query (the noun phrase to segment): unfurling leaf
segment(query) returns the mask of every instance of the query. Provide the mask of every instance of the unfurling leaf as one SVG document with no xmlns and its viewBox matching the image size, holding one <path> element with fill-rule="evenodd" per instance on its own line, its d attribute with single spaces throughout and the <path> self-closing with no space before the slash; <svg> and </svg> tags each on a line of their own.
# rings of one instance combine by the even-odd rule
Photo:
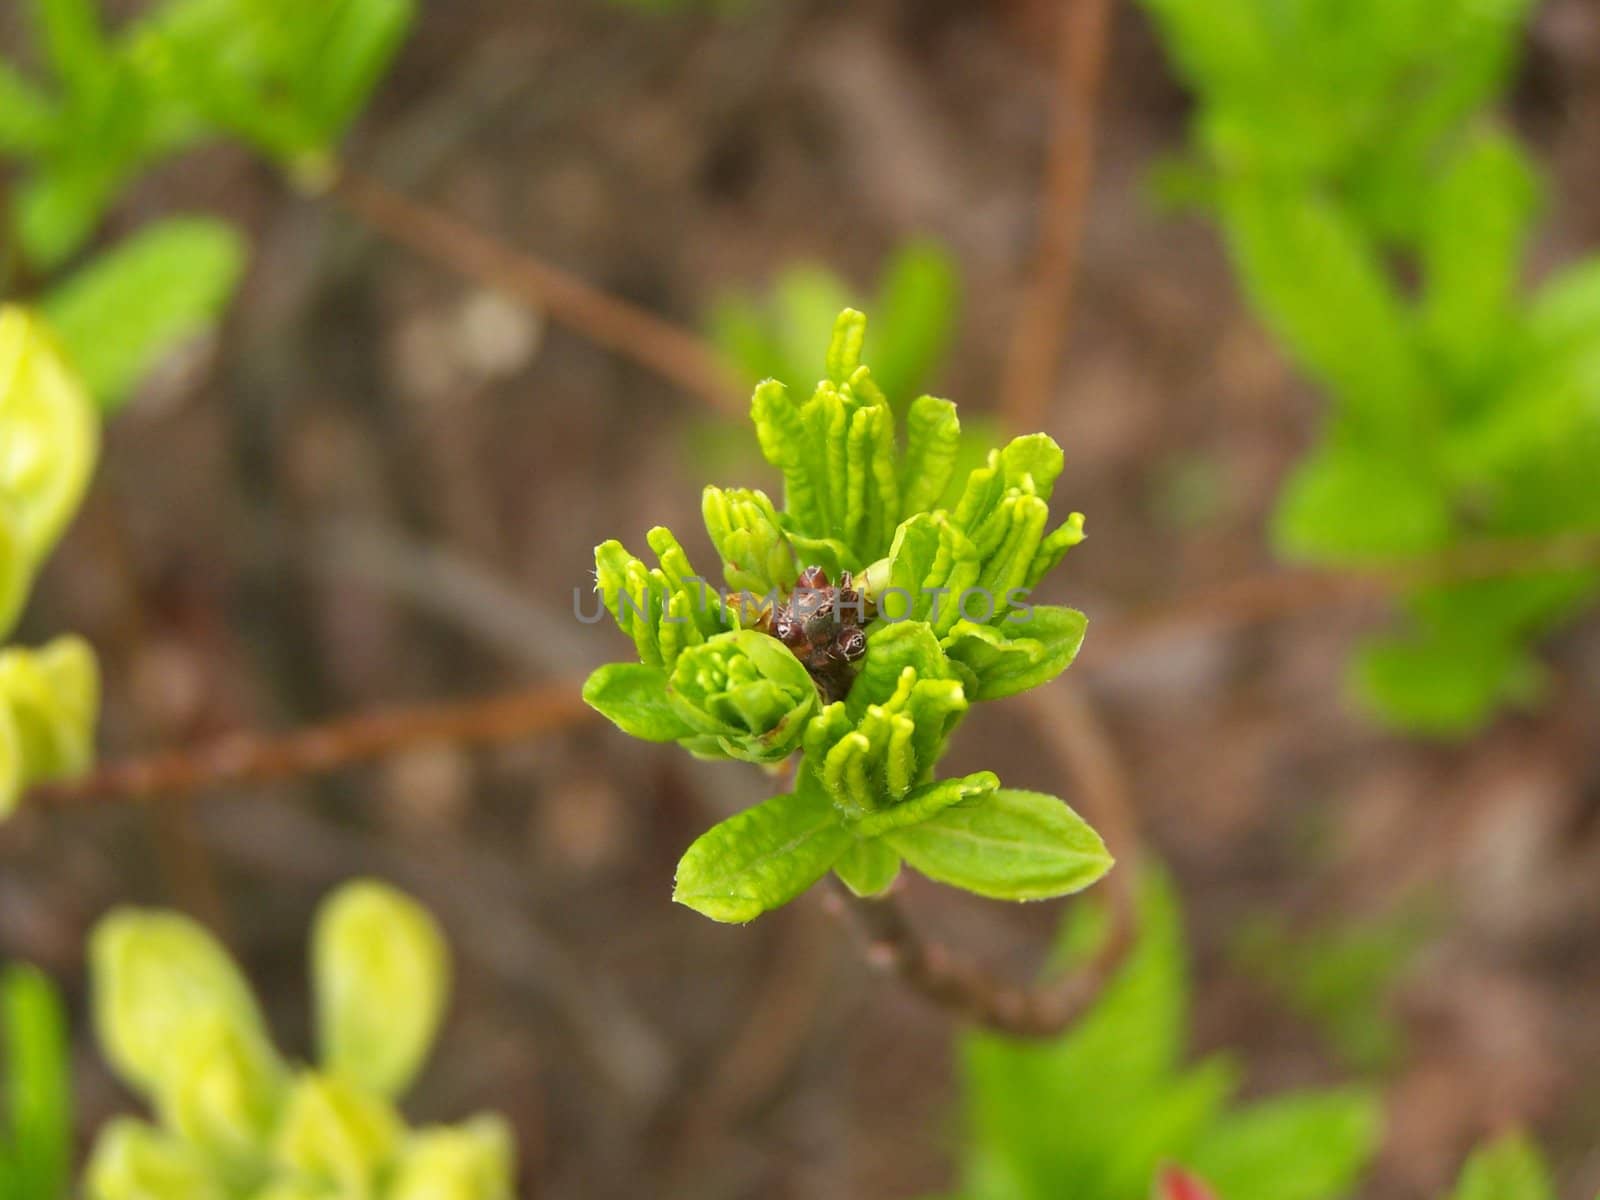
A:
<svg viewBox="0 0 1600 1200">
<path fill-rule="evenodd" d="M 668 698 L 666 672 L 659 667 L 635 663 L 615 663 L 602 666 L 591 674 L 583 688 L 583 700 L 629 735 L 653 742 L 671 742 L 690 736 L 694 732 L 677 714 Z"/>
<path fill-rule="evenodd" d="M 1040 793 L 1005 789 L 975 803 L 948 808 L 918 824 L 886 834 L 887 840 L 913 868 L 930 878 L 997 900 L 1031 900 L 1067 895 L 1092 885 L 1110 869 L 1113 861 L 1098 834 L 1059 799 Z"/>
<path fill-rule="evenodd" d="M 899 854 L 882 837 L 854 841 L 834 865 L 835 872 L 852 893 L 860 897 L 871 897 L 881 895 L 893 885 L 900 873 L 901 861 Z"/>
<path fill-rule="evenodd" d="M 395 1099 L 408 1088 L 429 1053 L 442 1018 L 449 989 L 450 965 L 447 945 L 436 922 L 424 908 L 397 890 L 372 880 L 347 884 L 322 904 L 313 929 L 312 966 L 321 1064 L 325 1070 L 351 1080 L 367 1091 Z"/>
<path fill-rule="evenodd" d="M 89 1200 L 173 1200 L 176 1196 L 189 1200 L 228 1200 L 227 1190 L 211 1171 L 202 1153 L 187 1143 L 136 1120 L 122 1118 L 114 1121 L 101 1132 L 86 1170 L 86 1189 Z"/>
<path fill-rule="evenodd" d="M 1553 1200 L 1555 1192 L 1548 1169 L 1540 1154 L 1524 1136 L 1513 1133 L 1505 1136 L 1475 1154 L 1468 1162 L 1451 1200 Z"/>
<path fill-rule="evenodd" d="M 746 923 L 794 898 L 826 874 L 850 845 L 850 836 L 826 794 L 802 778 L 795 792 L 778 796 L 721 822 L 692 844 L 678 865 L 674 900 L 723 923 Z"/>
<path fill-rule="evenodd" d="M 983 625 L 963 620 L 954 625 L 943 642 L 948 658 L 969 670 L 977 682 L 970 697 L 981 702 L 1022 693 L 1052 680 L 1069 666 L 1081 648 L 1087 629 L 1087 618 L 1077 610 L 1051 606 L 1033 606 L 1014 612 L 996 625 Z"/>
<path fill-rule="evenodd" d="M 402 1143 L 405 1128 L 388 1101 L 338 1076 L 307 1073 L 293 1085 L 275 1141 L 275 1160 L 281 1169 L 296 1173 L 343 1196 L 373 1196 L 381 1172 L 389 1165 Z"/>
<path fill-rule="evenodd" d="M 497 1117 L 481 1117 L 454 1128 L 422 1131 L 408 1140 L 386 1194 L 387 1200 L 511 1200 L 515 1152 L 510 1129 Z"/>
<path fill-rule="evenodd" d="M 613 540 L 596 547 L 597 588 L 621 630 L 633 638 L 642 663 L 671 671 L 682 651 L 732 627 L 732 617 L 708 583 L 695 572 L 671 531 L 657 526 L 646 536 L 660 563 L 651 569 Z"/>
<path fill-rule="evenodd" d="M 227 953 L 208 932 L 187 917 L 163 912 L 128 909 L 116 911 L 98 924 L 89 943 L 96 1030 L 106 1058 L 124 1080 L 158 1102 L 184 1064 L 174 1051 L 197 1026 L 214 1022 L 228 1026 L 248 1042 L 268 1043 L 265 1027 L 252 992 Z"/>
<path fill-rule="evenodd" d="M 56 345 L 37 320 L 20 308 L 0 305 L 0 636 L 9 631 L 39 563 L 62 533 L 82 498 L 99 449 L 99 424 L 91 401 Z"/>
<path fill-rule="evenodd" d="M 756 630 L 737 630 L 722 634 L 685 651 L 679 658 L 668 683 L 668 697 L 674 711 L 694 734 L 684 743 L 692 752 L 709 757 L 727 757 L 754 763 L 779 762 L 798 747 L 806 724 L 819 705 L 817 688 L 808 671 L 782 642 Z"/>
<path fill-rule="evenodd" d="M 39 781 L 69 777 L 85 769 L 92 762 L 100 692 L 98 668 L 93 652 L 80 638 L 62 637 L 38 650 L 12 648 L 0 651 L 0 818 L 12 811 L 26 787 Z"/>
<path fill-rule="evenodd" d="M 724 489 L 708 486 L 703 493 L 702 514 L 711 540 L 723 559 L 725 580 L 731 590 L 751 592 L 758 599 L 793 589 L 799 569 L 793 548 L 769 497 L 755 489 Z"/>
<path fill-rule="evenodd" d="M 272 1047 L 254 1031 L 221 1013 L 203 1012 L 192 1017 L 168 1051 L 171 1059 L 156 1103 L 165 1126 L 202 1151 L 223 1177 L 240 1186 L 259 1183 L 259 1167 L 282 1109 L 288 1072 Z"/>
</svg>

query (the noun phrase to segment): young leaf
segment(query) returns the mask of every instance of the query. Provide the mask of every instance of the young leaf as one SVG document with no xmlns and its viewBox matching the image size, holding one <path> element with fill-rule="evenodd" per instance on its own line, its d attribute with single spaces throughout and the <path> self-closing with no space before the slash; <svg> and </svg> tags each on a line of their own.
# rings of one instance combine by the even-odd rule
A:
<svg viewBox="0 0 1600 1200">
<path fill-rule="evenodd" d="M 44 975 L 28 967 L 11 967 L 0 973 L 0 1013 L 3 1017 L 4 1037 L 0 1060 L 5 1070 L 5 1110 L 9 1119 L 9 1136 L 10 1148 L 12 1185 L 18 1197 L 50 1200 L 67 1195 L 71 1160 L 72 1110 L 66 1020 L 59 997 Z"/>
<path fill-rule="evenodd" d="M 1053 606 L 1032 606 L 989 625 L 963 620 L 955 625 L 942 643 L 949 657 L 972 672 L 978 684 L 970 697 L 975 700 L 990 700 L 1018 694 L 1048 682 L 1065 670 L 1075 658 L 1086 636 L 1087 618 L 1077 610 Z"/>
<path fill-rule="evenodd" d="M 113 410 L 126 400 L 142 378 L 179 344 L 210 329 L 226 306 L 241 273 L 245 253 L 242 239 L 229 227 L 217 221 L 178 219 L 146 228 L 49 293 L 41 310 L 102 409 Z"/>
<path fill-rule="evenodd" d="M 887 841 L 917 870 L 932 879 L 995 899 L 1026 900 L 1056 897 L 1079 891 L 1097 881 L 1111 868 L 1113 862 L 1098 834 L 1062 801 L 1042 793 L 1006 789 L 974 804 L 948 808 L 919 824 L 887 834 Z"/>
<path fill-rule="evenodd" d="M 363 1197 L 377 1194 L 377 1184 L 402 1144 L 405 1129 L 399 1115 L 383 1097 L 365 1091 L 340 1076 L 307 1073 L 296 1081 L 275 1137 L 274 1156 L 277 1165 L 292 1176 L 298 1174 L 323 1185 L 336 1195 Z"/>
<path fill-rule="evenodd" d="M 427 1130 L 408 1139 L 386 1194 L 387 1200 L 511 1200 L 516 1150 L 511 1129 L 498 1117 L 479 1117 L 456 1128 Z"/>
<path fill-rule="evenodd" d="M 1520 1134 L 1510 1134 L 1475 1154 L 1468 1162 L 1451 1200 L 1554 1200 L 1555 1192 L 1546 1165 L 1537 1150 Z"/>
<path fill-rule="evenodd" d="M 1330 446 L 1300 464 L 1285 485 L 1273 523 L 1273 538 L 1280 552 L 1290 558 L 1334 563 L 1359 564 L 1410 558 L 1441 550 L 1450 541 L 1453 526 L 1448 493 L 1418 461 L 1401 461 L 1384 455 Z"/>
<path fill-rule="evenodd" d="M 203 1154 L 189 1144 L 139 1121 L 122 1117 L 110 1123 L 99 1135 L 85 1173 L 85 1189 L 89 1200 L 164 1200 L 180 1196 L 188 1200 L 228 1200 L 229 1192 L 212 1171 Z"/>
<path fill-rule="evenodd" d="M 1410 449 L 1433 426 L 1436 402 L 1412 335 L 1412 322 L 1380 262 L 1376 249 L 1333 202 L 1294 189 L 1258 180 L 1237 180 L 1222 189 L 1224 223 L 1245 287 L 1258 308 L 1307 369 L 1330 388 L 1338 404 L 1341 424 L 1354 436 L 1397 449 Z"/>
<path fill-rule="evenodd" d="M 1433 206 L 1436 217 L 1424 227 L 1423 252 L 1426 286 L 1422 317 L 1430 339 L 1466 388 L 1482 387 L 1497 351 L 1503 353 L 1510 341 L 1503 334 L 1513 323 L 1513 308 L 1529 224 L 1538 201 L 1539 185 L 1525 154 L 1515 140 L 1504 134 L 1482 134 L 1471 141 L 1458 155 L 1439 183 Z"/>
<path fill-rule="evenodd" d="M 693 731 L 674 710 L 667 693 L 667 673 L 659 667 L 635 663 L 612 663 L 599 668 L 590 675 L 583 688 L 583 700 L 629 735 L 653 742 L 671 742 L 691 735 Z"/>
<path fill-rule="evenodd" d="M 721 822 L 692 844 L 678 865 L 673 900 L 723 923 L 745 923 L 790 901 L 827 873 L 850 846 L 851 837 L 826 794 L 802 778 L 795 792 L 777 796 Z"/>
<path fill-rule="evenodd" d="M 1352 1089 L 1270 1100 L 1239 1111 L 1213 1131 L 1188 1159 L 1190 1165 L 1225 1197 L 1270 1197 L 1274 1200 L 1321 1200 L 1350 1194 L 1377 1149 L 1381 1136 L 1381 1109 L 1375 1097 L 1366 1090 Z"/>
<path fill-rule="evenodd" d="M 449 951 L 438 925 L 424 908 L 397 890 L 373 881 L 359 881 L 344 885 L 320 906 L 313 931 L 312 966 L 321 1066 L 375 1094 L 396 1100 L 410 1085 L 430 1052 L 441 1020 L 449 989 Z"/>
<path fill-rule="evenodd" d="M 899 876 L 901 865 L 900 855 L 882 838 L 855 840 L 834 865 L 835 872 L 853 894 L 863 898 L 881 895 L 891 887 Z"/>
<path fill-rule="evenodd" d="M 10 64 L 0 60 L 0 154 L 22 156 L 36 156 L 48 147 L 56 134 L 58 117 L 48 99 L 29 84 Z"/>
</svg>

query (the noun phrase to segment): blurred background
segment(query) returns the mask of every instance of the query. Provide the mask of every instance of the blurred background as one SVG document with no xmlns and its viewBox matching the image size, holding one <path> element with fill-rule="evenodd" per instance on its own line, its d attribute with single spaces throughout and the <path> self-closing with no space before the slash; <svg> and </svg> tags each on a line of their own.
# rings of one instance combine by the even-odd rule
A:
<svg viewBox="0 0 1600 1200">
<path fill-rule="evenodd" d="M 1535 1128 L 1571 1197 L 1600 1188 L 1600 926 L 1600 628 L 1590 619 L 1552 645 L 1553 700 L 1458 744 L 1385 733 L 1345 703 L 1342 664 L 1354 639 L 1387 619 L 1382 599 L 1333 603 L 1242 626 L 1136 629 L 1127 618 L 1274 566 L 1262 531 L 1282 477 L 1313 439 L 1322 405 L 1243 306 L 1212 227 L 1152 203 L 1149 168 L 1182 143 L 1189 104 L 1140 10 L 1118 6 L 1069 354 L 1042 424 L 1068 456 L 1058 502 L 1087 513 L 1089 537 L 1044 590 L 1092 618 L 1074 680 L 1108 728 L 1153 852 L 1175 873 L 1195 954 L 1194 1045 L 1238 1055 L 1249 1095 L 1367 1076 L 1383 1082 L 1389 1125 L 1366 1196 L 1397 1200 L 1440 1194 L 1470 1144 L 1513 1121 Z M 713 561 L 697 516 L 703 482 L 776 486 L 746 426 L 506 299 L 375 238 L 334 207 L 298 197 L 241 152 L 220 148 L 163 169 L 118 210 L 111 231 L 172 210 L 225 214 L 254 239 L 248 278 L 220 336 L 171 364 L 112 425 L 92 496 L 43 578 L 22 639 L 76 628 L 100 650 L 107 686 L 105 760 L 388 707 L 572 679 L 627 650 L 615 628 L 573 619 L 597 542 L 670 524 L 700 562 Z M 719 927 L 668 901 L 678 854 L 714 817 L 762 797 L 764 780 L 588 724 L 492 750 L 421 749 L 312 781 L 242 787 L 185 801 L 30 812 L 0 830 L 0 951 L 47 967 L 74 996 L 84 1130 L 132 1104 L 100 1066 L 84 1025 L 82 942 L 95 917 L 120 902 L 177 904 L 218 927 L 246 963 L 286 1049 L 309 1049 L 305 933 L 316 900 L 348 876 L 381 875 L 439 912 L 458 952 L 458 993 L 441 1047 L 409 1110 L 421 1121 L 498 1108 L 517 1126 L 525 1197 L 917 1197 L 950 1188 L 959 1126 L 949 1021 L 863 962 L 848 931 L 811 898 L 746 928 Z M 952 343 L 930 383 L 971 421 L 991 411 L 1033 248 L 1049 119 L 1055 7 L 1046 0 L 766 0 L 736 14 L 657 12 L 594 0 L 432 0 L 347 155 L 366 172 L 640 305 L 702 329 L 730 293 L 763 294 L 795 264 L 826 265 L 870 315 L 884 261 L 914 237 L 942 243 L 961 282 Z M 1600 3 L 1549 0 L 1531 23 L 1511 114 L 1553 180 L 1535 265 L 1570 260 L 1600 242 Z M 909 881 L 920 923 L 1019 976 L 1039 963 L 1062 906 L 1012 910 Z M 977 710 L 958 737 L 952 771 L 1004 763 L 1008 784 L 1074 795 L 1048 737 L 1005 704 Z M 11 12 L 0 13 L 0 47 L 20 40 Z"/>
</svg>

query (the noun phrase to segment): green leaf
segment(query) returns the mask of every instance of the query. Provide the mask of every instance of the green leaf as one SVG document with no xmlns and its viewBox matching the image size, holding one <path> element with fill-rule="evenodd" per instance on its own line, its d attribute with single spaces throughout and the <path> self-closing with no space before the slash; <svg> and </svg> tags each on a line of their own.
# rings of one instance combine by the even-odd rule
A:
<svg viewBox="0 0 1600 1200">
<path fill-rule="evenodd" d="M 949 486 L 956 466 L 961 457 L 961 424 L 954 403 L 930 396 L 920 396 L 910 404 L 906 418 L 906 450 L 900 469 L 900 485 L 903 515 L 909 517 L 930 510 L 941 502 Z"/>
<path fill-rule="evenodd" d="M 110 53 L 101 25 L 97 0 L 33 0 L 33 18 L 48 59 L 59 77 L 75 92 L 84 93 L 98 85 L 109 68 Z"/>
<path fill-rule="evenodd" d="M 405 894 L 376 881 L 362 880 L 346 884 L 320 905 L 313 930 L 312 966 L 321 1066 L 377 1095 L 397 1100 L 412 1083 L 431 1050 L 442 1019 L 450 987 L 450 954 L 439 926 L 428 911 Z"/>
<path fill-rule="evenodd" d="M 970 669 L 978 684 L 970 694 L 972 700 L 990 700 L 1018 694 L 1051 681 L 1069 666 L 1080 650 L 1086 634 L 1087 618 L 1077 610 L 1053 606 L 1031 606 L 1017 611 L 989 626 L 962 620 L 955 625 L 942 643 L 949 659 Z"/>
<path fill-rule="evenodd" d="M 1341 426 L 1350 437 L 1397 450 L 1411 450 L 1431 430 L 1438 404 L 1417 349 L 1410 316 L 1381 264 L 1376 248 L 1334 203 L 1294 188 L 1252 180 L 1234 180 L 1222 189 L 1224 221 L 1236 265 L 1254 305 L 1305 368 L 1333 391 Z"/>
<path fill-rule="evenodd" d="M 944 511 L 912 515 L 899 526 L 888 555 L 888 583 L 875 598 L 884 621 L 927 621 L 938 635 L 947 632 L 960 618 L 962 598 L 977 584 L 981 565 L 977 549 Z M 994 597 L 979 593 L 980 601 L 987 598 L 993 606 Z"/>
<path fill-rule="evenodd" d="M 999 787 L 999 779 L 994 773 L 985 771 L 966 776 L 931 782 L 915 788 L 893 804 L 852 821 L 851 832 L 859 838 L 879 838 L 893 831 L 914 827 L 957 805 L 972 805 L 982 803 L 994 795 Z"/>
<path fill-rule="evenodd" d="M 1359 700 L 1391 724 L 1418 734 L 1457 739 L 1475 732 L 1502 704 L 1531 701 L 1543 687 L 1543 672 L 1523 647 L 1513 641 L 1464 639 L 1436 633 L 1424 633 L 1416 637 L 1372 640 L 1362 647 L 1352 665 L 1351 680 Z"/>
<path fill-rule="evenodd" d="M 899 854 L 883 839 L 855 840 L 834 865 L 834 870 L 842 882 L 857 896 L 866 898 L 881 895 L 893 885 L 900 873 L 901 861 Z"/>
<path fill-rule="evenodd" d="M 712 740 L 721 754 L 748 762 L 767 763 L 781 761 L 797 748 L 807 723 L 819 706 L 818 688 L 805 668 L 782 641 L 750 628 L 720 634 L 682 653 L 667 683 L 668 700 L 675 712 L 698 738 Z"/>
<path fill-rule="evenodd" d="M 1438 185 L 1432 217 L 1423 230 L 1424 303 L 1422 317 L 1432 345 L 1442 354 L 1464 387 L 1483 386 L 1497 352 L 1503 353 L 1509 340 L 1504 334 L 1514 323 L 1514 304 L 1528 229 L 1539 200 L 1538 181 L 1524 151 L 1512 137 L 1499 133 L 1487 133 L 1474 138 L 1455 158 Z"/>
<path fill-rule="evenodd" d="M 850 846 L 851 838 L 825 792 L 805 784 L 804 775 L 797 792 L 777 796 L 720 823 L 694 842 L 679 862 L 673 899 L 714 920 L 726 923 L 745 923 L 794 899 L 829 871 Z"/>
<path fill-rule="evenodd" d="M 308 95 L 304 98 L 310 118 L 328 146 L 335 144 L 368 100 L 406 36 L 415 15 L 415 0 L 336 0 L 330 6 L 319 41 L 319 52 L 313 69 L 305 76 Z"/>
<path fill-rule="evenodd" d="M 1419 557 L 1442 550 L 1451 539 L 1453 528 L 1448 491 L 1418 462 L 1328 447 L 1301 463 L 1285 484 L 1273 522 L 1273 538 L 1281 554 L 1291 558 L 1325 563 L 1360 564 Z"/>
<path fill-rule="evenodd" d="M 1376 1097 L 1364 1088 L 1296 1095 L 1261 1103 L 1228 1115 L 1206 1135 L 1186 1163 L 1230 1200 L 1338 1200 L 1352 1192 L 1378 1147 L 1382 1132 L 1381 1107 Z"/>
<path fill-rule="evenodd" d="M 244 241 L 229 227 L 217 221 L 180 219 L 164 222 L 144 230 L 94 262 L 48 295 L 42 311 L 102 408 L 116 409 L 151 369 L 180 344 L 212 328 L 231 296 L 244 266 Z"/>
<path fill-rule="evenodd" d="M 949 808 L 922 823 L 887 835 L 890 843 L 915 869 L 932 879 L 995 899 L 1014 900 L 1042 899 L 1070 894 L 1092 885 L 1110 869 L 1113 862 L 1099 835 L 1061 800 L 1041 793 L 1007 789 L 975 804 Z"/>
<path fill-rule="evenodd" d="M 409 1138 L 395 1168 L 393 1179 L 385 1194 L 387 1200 L 511 1200 L 514 1194 L 515 1143 L 512 1131 L 504 1120 L 492 1116 L 476 1118 L 456 1128 L 426 1130 Z"/>
<path fill-rule="evenodd" d="M 1476 1153 L 1469 1161 L 1451 1200 L 1554 1200 L 1555 1192 L 1548 1170 L 1540 1154 L 1526 1138 L 1519 1134 L 1510 1134 Z"/>
<path fill-rule="evenodd" d="M 390 1102 L 337 1075 L 306 1072 L 295 1082 L 275 1137 L 273 1157 L 276 1165 L 292 1178 L 297 1175 L 321 1183 L 336 1196 L 362 1197 L 378 1195 L 378 1182 L 390 1168 L 403 1142 L 406 1127 Z"/>
<path fill-rule="evenodd" d="M 119 180 L 104 170 L 75 163 L 51 164 L 25 179 L 15 194 L 14 221 L 18 242 L 29 263 L 40 268 L 55 268 L 65 261 L 88 239 L 113 199 Z"/>
<path fill-rule="evenodd" d="M 793 589 L 799 569 L 793 548 L 770 499 L 763 492 L 753 489 L 725 489 L 709 486 L 703 492 L 702 513 L 710 539 L 724 562 L 724 577 L 730 589 L 750 592 L 758 599 Z"/>
<path fill-rule="evenodd" d="M 678 715 L 668 698 L 666 672 L 659 667 L 633 663 L 613 663 L 601 667 L 590 675 L 583 688 L 583 700 L 629 735 L 653 742 L 671 742 L 690 735 L 694 732 Z"/>
<path fill-rule="evenodd" d="M 199 1150 L 180 1139 L 133 1119 L 119 1118 L 101 1130 L 85 1171 L 85 1190 L 89 1200 L 167 1200 L 180 1196 L 188 1200 L 227 1200 L 229 1193 Z"/>
<path fill-rule="evenodd" d="M 0 60 L 0 154 L 33 156 L 41 153 L 51 144 L 57 133 L 59 119 L 49 100 L 24 79 L 10 64 Z"/>
<path fill-rule="evenodd" d="M 66 1020 L 59 997 L 46 977 L 30 967 L 10 967 L 0 974 L 0 1011 L 3 1015 L 6 1112 L 9 1118 L 9 1140 L 14 1194 L 23 1199 L 54 1200 L 67 1194 L 71 1161 L 72 1111 Z"/>
</svg>

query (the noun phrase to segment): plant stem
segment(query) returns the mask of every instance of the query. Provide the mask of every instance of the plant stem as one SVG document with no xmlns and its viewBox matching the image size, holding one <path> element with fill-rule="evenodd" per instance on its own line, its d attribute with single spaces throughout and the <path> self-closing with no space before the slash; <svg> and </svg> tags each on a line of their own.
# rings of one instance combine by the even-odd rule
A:
<svg viewBox="0 0 1600 1200">
<path fill-rule="evenodd" d="M 433 744 L 481 745 L 508 742 L 584 724 L 597 715 L 582 701 L 578 684 L 563 683 L 462 702 L 377 711 L 276 736 L 242 732 L 191 750 L 170 752 L 103 767 L 77 779 L 39 785 L 30 791 L 29 803 L 57 804 L 184 795 L 240 783 L 258 783 L 318 774 Z"/>
<path fill-rule="evenodd" d="M 1133 945 L 1136 934 L 1132 921 L 1116 919 L 1098 951 L 1082 968 L 1060 979 L 1031 986 L 1017 985 L 998 979 L 986 969 L 921 936 L 894 894 L 868 901 L 856 897 L 835 878 L 829 881 L 864 935 L 869 959 L 893 970 L 904 984 L 949 1013 L 992 1031 L 1016 1037 L 1039 1038 L 1055 1036 L 1082 1016 L 1091 1006 Z M 1112 911 L 1114 916 L 1124 911 L 1117 905 Z"/>
<path fill-rule="evenodd" d="M 1040 226 L 1032 259 L 1036 265 L 1016 321 L 1001 391 L 1002 408 L 1010 428 L 1025 432 L 1040 428 L 1050 398 L 1071 317 L 1077 271 L 1093 179 L 1098 119 L 1112 23 L 1111 0 L 1064 0 L 1060 17 L 1052 106 L 1052 135 L 1040 202 Z"/>
<path fill-rule="evenodd" d="M 373 229 L 436 264 L 527 302 L 557 322 L 701 398 L 716 411 L 738 416 L 744 412 L 735 382 L 712 347 L 696 334 L 598 288 L 560 268 L 511 247 L 464 222 L 408 198 L 375 179 L 347 166 L 340 169 L 329 192 L 345 209 Z"/>
<path fill-rule="evenodd" d="M 1098 890 L 1106 897 L 1110 920 L 1105 937 L 1095 954 L 1074 973 L 1029 987 L 1000 980 L 980 964 L 962 958 L 940 943 L 924 940 L 893 893 L 878 899 L 858 899 L 835 879 L 835 889 L 866 938 L 869 958 L 893 970 L 908 987 L 960 1018 L 1009 1036 L 1040 1038 L 1057 1035 L 1088 1011 L 1135 945 L 1138 934 L 1136 883 L 1141 840 L 1133 810 L 1131 790 L 1110 736 L 1080 691 L 1064 680 L 1022 696 L 1041 742 L 1076 784 L 1076 794 L 1119 860 Z"/>
</svg>

